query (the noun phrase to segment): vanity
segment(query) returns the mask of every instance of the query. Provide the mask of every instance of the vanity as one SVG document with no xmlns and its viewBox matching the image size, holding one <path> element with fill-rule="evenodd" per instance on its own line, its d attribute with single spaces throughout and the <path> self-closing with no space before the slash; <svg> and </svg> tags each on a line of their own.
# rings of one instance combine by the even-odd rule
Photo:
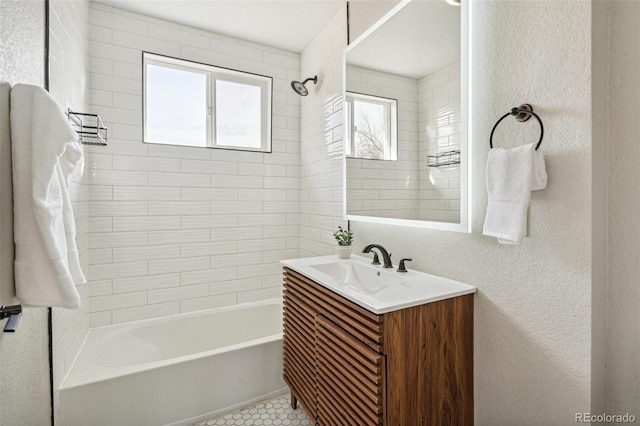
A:
<svg viewBox="0 0 640 426">
<path fill-rule="evenodd" d="M 284 379 L 291 391 L 291 401 L 294 408 L 299 403 L 316 425 L 395 425 L 399 426 L 446 425 L 473 425 L 473 295 L 475 287 L 448 279 L 414 271 L 403 273 L 370 264 L 370 259 L 358 256 L 340 261 L 335 255 L 281 261 L 284 267 Z"/>
</svg>

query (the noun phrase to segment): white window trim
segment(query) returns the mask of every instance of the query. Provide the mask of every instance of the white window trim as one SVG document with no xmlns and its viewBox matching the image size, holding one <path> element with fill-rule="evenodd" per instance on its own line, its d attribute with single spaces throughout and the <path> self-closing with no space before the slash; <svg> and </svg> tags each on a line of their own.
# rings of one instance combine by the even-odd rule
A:
<svg viewBox="0 0 640 426">
<path fill-rule="evenodd" d="M 155 143 L 146 139 L 148 132 L 147 126 L 146 103 L 147 95 L 146 75 L 147 65 L 153 65 L 207 75 L 207 118 L 206 147 L 220 149 L 262 152 L 268 153 L 272 152 L 272 115 L 273 81 L 272 77 L 194 62 L 142 51 L 143 64 L 143 143 Z M 251 147 L 233 146 L 218 144 L 215 139 L 216 122 L 215 117 L 215 80 L 221 80 L 250 85 L 259 87 L 261 91 L 261 143 L 259 148 Z"/>
<path fill-rule="evenodd" d="M 387 98 L 353 92 L 346 92 L 345 101 L 346 117 L 346 121 L 345 125 L 348 130 L 346 135 L 345 152 L 346 157 L 351 158 L 367 160 L 390 161 L 397 161 L 398 141 L 397 104 L 397 99 Z M 385 150 L 383 159 L 376 159 L 357 157 L 354 155 L 355 149 L 354 145 L 355 141 L 353 135 L 355 131 L 353 113 L 354 115 L 353 101 L 357 99 L 363 100 L 381 104 L 388 106 L 388 121 L 387 125 L 388 133 L 388 145 Z"/>
</svg>

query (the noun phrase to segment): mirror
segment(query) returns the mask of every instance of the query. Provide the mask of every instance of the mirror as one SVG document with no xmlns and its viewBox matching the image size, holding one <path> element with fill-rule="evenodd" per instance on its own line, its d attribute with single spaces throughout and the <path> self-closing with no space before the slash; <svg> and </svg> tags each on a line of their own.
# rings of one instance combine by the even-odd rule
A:
<svg viewBox="0 0 640 426">
<path fill-rule="evenodd" d="M 467 34 L 468 1 L 463 1 L 461 6 L 454 6 L 443 0 L 408 0 L 400 3 L 345 50 L 345 217 L 350 220 L 396 224 L 470 233 L 469 195 L 468 110 L 468 82 L 469 70 Z"/>
</svg>

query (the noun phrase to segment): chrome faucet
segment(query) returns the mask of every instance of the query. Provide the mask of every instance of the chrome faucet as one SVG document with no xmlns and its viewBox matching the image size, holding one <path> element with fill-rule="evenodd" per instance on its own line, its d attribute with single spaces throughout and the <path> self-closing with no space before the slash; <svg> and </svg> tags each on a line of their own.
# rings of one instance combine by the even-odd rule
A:
<svg viewBox="0 0 640 426">
<path fill-rule="evenodd" d="M 383 268 L 393 268 L 391 258 L 391 254 L 387 252 L 387 250 L 382 246 L 378 244 L 369 244 L 363 249 L 362 253 L 369 253 L 374 248 L 378 250 L 383 259 Z M 374 260 L 375 262 L 375 256 Z M 374 254 L 375 255 L 375 251 Z"/>
</svg>

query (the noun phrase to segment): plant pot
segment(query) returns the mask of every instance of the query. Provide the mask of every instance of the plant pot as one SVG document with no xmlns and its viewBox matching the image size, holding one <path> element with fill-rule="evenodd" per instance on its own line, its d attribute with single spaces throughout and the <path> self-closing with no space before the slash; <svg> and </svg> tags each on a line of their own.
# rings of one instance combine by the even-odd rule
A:
<svg viewBox="0 0 640 426">
<path fill-rule="evenodd" d="M 338 246 L 337 250 L 338 252 L 338 258 L 341 259 L 349 259 L 351 255 L 352 250 L 352 246 Z"/>
</svg>

